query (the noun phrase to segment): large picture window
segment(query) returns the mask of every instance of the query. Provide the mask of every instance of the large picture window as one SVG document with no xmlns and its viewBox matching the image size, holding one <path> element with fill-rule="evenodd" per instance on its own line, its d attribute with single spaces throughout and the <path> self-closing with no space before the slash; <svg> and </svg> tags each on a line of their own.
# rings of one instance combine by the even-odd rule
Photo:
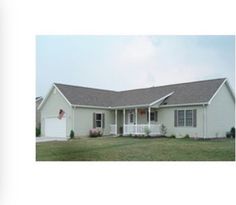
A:
<svg viewBox="0 0 236 205">
<path fill-rule="evenodd" d="M 195 109 L 193 110 L 175 110 L 174 119 L 175 128 L 176 127 L 180 126 L 184 127 L 182 126 L 191 127 L 196 127 L 197 125 L 197 110 Z"/>
</svg>

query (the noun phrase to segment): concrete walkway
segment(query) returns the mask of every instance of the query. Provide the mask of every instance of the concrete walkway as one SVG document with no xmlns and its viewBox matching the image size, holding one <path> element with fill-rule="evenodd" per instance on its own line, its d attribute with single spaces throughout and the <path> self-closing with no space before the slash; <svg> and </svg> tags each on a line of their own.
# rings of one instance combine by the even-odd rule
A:
<svg viewBox="0 0 236 205">
<path fill-rule="evenodd" d="M 66 141 L 70 138 L 55 137 L 47 137 L 41 136 L 43 137 L 36 137 L 36 143 L 41 142 L 58 141 Z"/>
</svg>

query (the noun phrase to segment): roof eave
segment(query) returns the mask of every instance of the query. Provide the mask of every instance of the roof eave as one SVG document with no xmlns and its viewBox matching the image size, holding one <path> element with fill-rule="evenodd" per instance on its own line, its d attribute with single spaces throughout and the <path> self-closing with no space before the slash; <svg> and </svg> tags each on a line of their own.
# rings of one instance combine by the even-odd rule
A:
<svg viewBox="0 0 236 205">
<path fill-rule="evenodd" d="M 191 103 L 177 104 L 162 105 L 160 105 L 160 108 L 165 107 L 174 107 L 189 106 L 197 106 L 208 105 L 208 102 L 202 102 L 198 103 Z"/>
<path fill-rule="evenodd" d="M 149 104 L 149 106 L 152 106 L 159 102 L 163 101 L 164 100 L 168 97 L 172 95 L 174 92 L 174 91 L 162 97 L 157 100 L 152 102 L 152 103 Z"/>
<path fill-rule="evenodd" d="M 87 105 L 73 104 L 71 104 L 72 107 L 81 108 L 90 108 L 105 109 L 111 109 L 111 107 L 109 106 L 101 106 Z"/>
</svg>

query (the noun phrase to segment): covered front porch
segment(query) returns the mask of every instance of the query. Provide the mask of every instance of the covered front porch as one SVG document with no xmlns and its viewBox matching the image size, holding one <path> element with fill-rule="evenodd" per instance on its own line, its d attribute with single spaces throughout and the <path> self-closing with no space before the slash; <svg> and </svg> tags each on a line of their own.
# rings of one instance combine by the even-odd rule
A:
<svg viewBox="0 0 236 205">
<path fill-rule="evenodd" d="M 158 122 L 158 110 L 157 108 L 145 107 L 136 108 L 138 107 L 134 108 L 130 108 L 116 109 L 114 111 L 114 124 L 110 124 L 110 134 L 117 135 L 144 135 L 148 132 L 152 135 L 160 135 L 160 125 Z"/>
</svg>

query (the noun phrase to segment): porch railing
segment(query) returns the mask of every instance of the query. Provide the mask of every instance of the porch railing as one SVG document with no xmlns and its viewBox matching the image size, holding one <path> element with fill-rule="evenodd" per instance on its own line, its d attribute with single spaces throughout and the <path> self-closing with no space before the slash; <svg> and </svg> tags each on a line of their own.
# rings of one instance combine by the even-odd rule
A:
<svg viewBox="0 0 236 205">
<path fill-rule="evenodd" d="M 132 125 L 126 124 L 123 128 L 123 135 L 134 134 L 141 135 L 145 134 L 145 129 L 148 129 L 149 127 L 149 125 L 148 124 L 144 124 Z M 160 133 L 160 125 L 158 124 L 151 124 L 150 127 L 150 135 L 159 135 Z M 110 125 L 110 133 L 112 134 L 116 134 L 116 132 L 117 126 L 115 124 L 111 124 L 113 125 Z"/>
</svg>

